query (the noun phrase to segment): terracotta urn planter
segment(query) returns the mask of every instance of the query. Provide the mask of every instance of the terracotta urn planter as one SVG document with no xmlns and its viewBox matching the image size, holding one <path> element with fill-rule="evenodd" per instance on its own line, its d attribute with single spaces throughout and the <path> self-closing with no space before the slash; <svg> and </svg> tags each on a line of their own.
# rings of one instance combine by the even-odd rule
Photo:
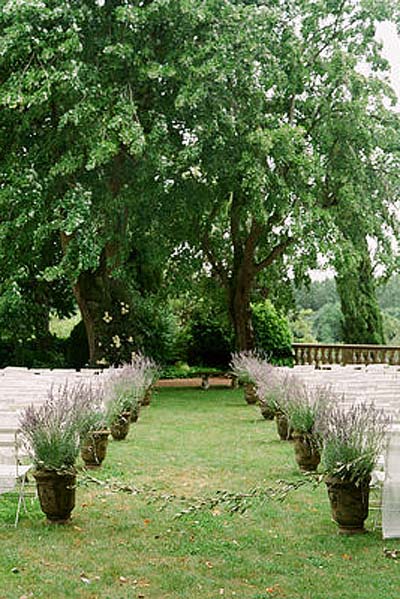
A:
<svg viewBox="0 0 400 599">
<path fill-rule="evenodd" d="M 283 413 L 279 411 L 275 413 L 275 418 L 277 430 L 279 436 L 281 440 L 292 440 L 292 430 L 289 430 L 289 426 L 287 416 Z"/>
<path fill-rule="evenodd" d="M 255 385 L 252 383 L 244 383 L 244 387 L 245 399 L 247 403 L 248 404 L 253 405 L 258 403 L 258 398 Z"/>
<path fill-rule="evenodd" d="M 339 534 L 348 534 L 346 535 L 360 534 L 365 532 L 364 523 L 368 515 L 370 481 L 370 477 L 366 478 L 357 485 L 354 482 L 346 481 L 333 477 L 327 477 L 325 480 L 331 505 L 332 517 L 339 527 Z"/>
<path fill-rule="evenodd" d="M 316 439 L 313 438 L 312 435 L 306 435 L 296 432 L 293 433 L 295 457 L 297 463 L 301 471 L 308 472 L 316 471 L 321 459 L 320 449 Z"/>
<path fill-rule="evenodd" d="M 111 424 L 110 429 L 113 439 L 117 440 L 121 440 L 125 439 L 128 434 L 130 425 L 130 420 L 131 416 L 130 412 L 124 412 L 119 415 L 117 419 Z"/>
<path fill-rule="evenodd" d="M 60 472 L 53 470 L 36 470 L 33 474 L 36 481 L 37 488 L 40 505 L 42 510 L 45 514 L 49 523 L 64 524 L 69 522 L 71 513 L 75 506 L 76 476 L 75 469 L 68 472 Z"/>
<path fill-rule="evenodd" d="M 81 452 L 81 456 L 85 464 L 85 468 L 94 469 L 100 467 L 105 458 L 108 444 L 108 439 L 110 432 L 109 430 L 104 430 L 102 431 L 93 431 L 88 434 L 82 443 Z"/>
</svg>

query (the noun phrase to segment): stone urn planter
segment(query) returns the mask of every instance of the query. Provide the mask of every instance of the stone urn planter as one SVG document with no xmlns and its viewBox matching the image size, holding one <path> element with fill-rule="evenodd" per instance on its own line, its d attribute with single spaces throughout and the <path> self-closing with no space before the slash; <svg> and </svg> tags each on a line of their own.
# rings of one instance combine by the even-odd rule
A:
<svg viewBox="0 0 400 599">
<path fill-rule="evenodd" d="M 260 401 L 260 410 L 263 417 L 267 420 L 273 420 L 275 416 L 276 410 L 267 403 L 265 402 Z"/>
<path fill-rule="evenodd" d="M 306 472 L 311 472 L 316 470 L 321 460 L 320 447 L 317 439 L 311 435 L 304 434 L 295 431 L 292 435 L 294 442 L 295 459 L 301 471 Z"/>
<path fill-rule="evenodd" d="M 325 479 L 331 506 L 333 520 L 338 524 L 340 534 L 352 535 L 365 533 L 364 523 L 368 515 L 370 482 L 371 478 L 369 477 L 356 484 L 354 482 L 342 480 L 334 477 L 328 477 Z"/>
<path fill-rule="evenodd" d="M 108 439 L 110 432 L 109 430 L 104 430 L 100 431 L 93 431 L 88 433 L 83 442 L 81 448 L 81 456 L 86 468 L 93 469 L 100 467 L 105 458 L 108 444 Z"/>
<path fill-rule="evenodd" d="M 37 488 L 40 505 L 42 510 L 46 516 L 49 523 L 60 524 L 68 523 L 70 520 L 71 513 L 75 506 L 76 476 L 76 472 L 74 468 L 73 470 L 65 472 L 52 470 L 38 470 L 34 471 L 33 475 L 36 481 Z"/>
<path fill-rule="evenodd" d="M 292 440 L 292 431 L 289 427 L 288 420 L 287 416 L 282 412 L 279 411 L 275 413 L 275 418 L 277 430 L 279 436 L 281 440 Z"/>
<path fill-rule="evenodd" d="M 128 434 L 130 425 L 131 413 L 129 412 L 124 412 L 118 416 L 116 420 L 111 424 L 110 429 L 111 434 L 114 440 L 121 440 L 125 439 Z"/>
<path fill-rule="evenodd" d="M 244 388 L 245 400 L 248 404 L 253 405 L 258 403 L 258 398 L 255 385 L 252 383 L 244 383 Z"/>
<path fill-rule="evenodd" d="M 133 404 L 130 410 L 130 421 L 134 423 L 135 422 L 138 420 L 140 412 L 141 404 L 140 402 L 135 402 L 137 403 Z"/>
<path fill-rule="evenodd" d="M 152 387 L 151 387 L 147 389 L 141 401 L 141 405 L 143 406 L 147 406 L 150 405 L 152 397 Z"/>
</svg>

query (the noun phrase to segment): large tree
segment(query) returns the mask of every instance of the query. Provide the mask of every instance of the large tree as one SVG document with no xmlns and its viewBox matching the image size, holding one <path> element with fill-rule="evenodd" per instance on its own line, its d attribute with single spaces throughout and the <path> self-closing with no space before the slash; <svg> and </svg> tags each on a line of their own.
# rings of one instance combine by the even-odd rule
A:
<svg viewBox="0 0 400 599">
<path fill-rule="evenodd" d="M 0 0 L 0 251 L 3 296 L 13 288 L 24 294 L 24 275 L 28 269 L 30 279 L 38 290 L 61 279 L 69 281 L 85 323 L 92 363 L 102 360 L 117 361 L 128 357 L 133 346 L 130 323 L 132 313 L 130 285 L 133 261 L 137 263 L 145 251 L 149 254 L 149 239 L 144 251 L 142 241 L 151 231 L 149 193 L 143 193 L 146 158 L 144 152 L 146 135 L 151 136 L 153 124 L 148 112 L 155 109 L 146 93 L 147 72 L 140 71 L 151 58 L 139 59 L 143 42 L 120 20 L 118 12 L 126 3 L 85 1 L 68 3 L 53 0 L 16 3 Z M 151 179 L 147 179 L 146 189 L 151 188 Z"/>
<path fill-rule="evenodd" d="M 315 263 L 319 251 L 332 260 L 340 247 L 349 241 L 343 216 L 357 214 L 357 225 L 387 251 L 391 234 L 397 234 L 394 207 L 398 199 L 399 134 L 398 119 L 389 106 L 394 96 L 382 77 L 386 67 L 374 36 L 377 20 L 394 16 L 387 2 L 314 2 L 301 0 L 293 2 L 214 3 L 198 20 L 198 29 L 186 37 L 184 46 L 190 46 L 192 59 L 182 64 L 175 77 L 179 84 L 174 115 L 175 126 L 180 130 L 184 145 L 168 176 L 172 194 L 177 204 L 177 214 L 185 214 L 178 227 L 188 235 L 181 247 L 182 257 L 201 254 L 225 289 L 238 349 L 250 348 L 253 343 L 250 310 L 251 295 L 261 273 L 279 260 L 291 266 L 299 280 Z M 369 64 L 369 74 L 360 68 Z"/>
<path fill-rule="evenodd" d="M 144 250 L 160 263 L 170 252 L 202 259 L 223 284 L 239 350 L 252 346 L 250 299 L 258 274 L 278 261 L 295 255 L 295 273 L 300 277 L 315 260 L 317 252 L 331 247 L 340 238 L 335 211 L 343 203 L 360 204 L 360 212 L 391 229 L 387 206 L 395 199 L 392 180 L 397 158 L 392 147 L 388 152 L 387 139 L 396 140 L 397 121 L 383 102 L 390 90 L 374 74 L 384 68 L 374 37 L 375 22 L 392 16 L 389 1 L 293 1 L 160 0 L 127 2 L 120 0 L 65 2 L 54 0 L 0 1 L 0 258 L 8 284 L 14 283 L 18 266 L 30 263 L 37 282 L 68 278 L 84 318 L 93 363 L 108 354 L 115 361 L 130 354 L 130 290 L 127 285 L 130 264 Z M 348 155 L 356 155 L 357 173 L 337 158 L 337 146 L 348 144 Z M 44 247 L 54 235 L 58 240 L 57 252 L 43 263 Z M 358 63 L 367 62 L 374 71 L 370 76 L 360 74 Z"/>
</svg>

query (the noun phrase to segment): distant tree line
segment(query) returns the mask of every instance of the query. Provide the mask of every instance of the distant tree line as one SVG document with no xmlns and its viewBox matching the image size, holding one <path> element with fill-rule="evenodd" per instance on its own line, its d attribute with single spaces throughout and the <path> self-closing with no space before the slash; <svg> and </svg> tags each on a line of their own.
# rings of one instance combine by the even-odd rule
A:
<svg viewBox="0 0 400 599">
<path fill-rule="evenodd" d="M 315 281 L 308 287 L 299 288 L 295 292 L 296 309 L 291 312 L 290 319 L 291 328 L 295 340 L 307 342 L 338 343 L 373 343 L 377 341 L 366 336 L 354 339 L 352 335 L 354 326 L 348 329 L 334 278 L 330 278 L 322 281 Z M 376 290 L 376 303 L 375 308 L 382 323 L 383 338 L 378 341 L 393 345 L 400 345 L 400 275 L 394 275 L 387 281 L 381 281 Z"/>
</svg>

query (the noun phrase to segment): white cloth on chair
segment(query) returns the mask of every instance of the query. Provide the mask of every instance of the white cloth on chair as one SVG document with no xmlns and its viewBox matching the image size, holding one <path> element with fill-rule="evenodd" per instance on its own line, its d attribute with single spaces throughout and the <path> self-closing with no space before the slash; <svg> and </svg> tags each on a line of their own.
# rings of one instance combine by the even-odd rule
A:
<svg viewBox="0 0 400 599">
<path fill-rule="evenodd" d="M 390 434 L 385 463 L 385 476 L 383 485 L 382 506 L 382 530 L 383 538 L 400 538 L 400 430 L 393 430 Z"/>
</svg>

